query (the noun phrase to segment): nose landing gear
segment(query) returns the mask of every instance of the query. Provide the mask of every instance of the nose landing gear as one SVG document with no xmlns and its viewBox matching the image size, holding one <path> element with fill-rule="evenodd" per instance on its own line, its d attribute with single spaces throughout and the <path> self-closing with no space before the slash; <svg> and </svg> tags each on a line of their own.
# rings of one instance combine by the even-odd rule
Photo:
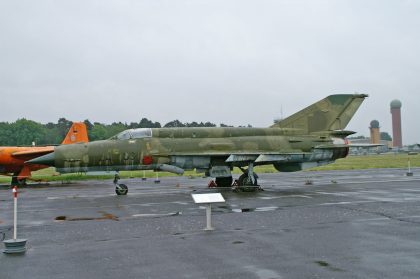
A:
<svg viewBox="0 0 420 279">
<path fill-rule="evenodd" d="M 26 182 L 26 178 L 20 179 L 19 180 L 17 175 L 13 175 L 12 178 L 11 182 L 11 186 L 22 186 L 27 184 Z"/>
<path fill-rule="evenodd" d="M 113 180 L 115 187 L 115 191 L 117 195 L 127 195 L 128 191 L 128 187 L 124 184 L 119 184 L 118 182 L 120 178 L 119 174 L 117 172 L 114 177 L 114 182 Z"/>
</svg>

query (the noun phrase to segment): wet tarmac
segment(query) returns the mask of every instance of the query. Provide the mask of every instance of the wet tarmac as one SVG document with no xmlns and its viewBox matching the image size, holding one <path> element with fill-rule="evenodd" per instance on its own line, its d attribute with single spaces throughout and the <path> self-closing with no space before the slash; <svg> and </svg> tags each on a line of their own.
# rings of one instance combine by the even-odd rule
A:
<svg viewBox="0 0 420 279">
<path fill-rule="evenodd" d="M 19 189 L 18 237 L 28 239 L 28 250 L 25 255 L 13 256 L 0 253 L 0 279 L 37 278 L 256 278 L 262 279 L 283 278 L 420 278 L 420 169 L 413 169 L 414 177 L 406 177 L 406 169 L 262 174 L 258 182 L 265 190 L 252 193 L 237 193 L 227 190 L 210 189 L 206 187 L 208 179 L 182 177 L 162 178 L 159 185 L 152 180 L 133 179 L 120 181 L 129 186 L 128 196 L 115 196 L 113 181 L 86 181 L 67 184 L 36 185 Z M 0 186 L 0 240 L 4 234 L 7 240 L 12 237 L 13 204 L 11 190 Z M 193 203 L 191 193 L 210 193 L 221 192 L 227 203 L 213 206 L 213 231 L 203 231 L 206 224 L 205 209 Z"/>
</svg>

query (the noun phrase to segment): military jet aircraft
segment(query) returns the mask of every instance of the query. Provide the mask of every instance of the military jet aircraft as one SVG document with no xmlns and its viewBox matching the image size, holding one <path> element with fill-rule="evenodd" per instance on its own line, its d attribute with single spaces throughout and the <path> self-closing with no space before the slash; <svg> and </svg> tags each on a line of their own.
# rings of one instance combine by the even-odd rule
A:
<svg viewBox="0 0 420 279">
<path fill-rule="evenodd" d="M 324 99 L 281 121 L 268 128 L 172 128 L 134 129 L 126 130 L 107 140 L 64 146 L 57 146 L 52 153 L 29 161 L 26 163 L 55 166 L 58 172 L 63 173 L 98 171 L 146 170 L 173 172 L 181 175 L 186 170 L 195 170 L 214 178 L 218 187 L 230 187 L 233 181 L 231 172 L 235 166 L 244 171 L 238 180 L 239 187 L 256 186 L 258 177 L 254 170 L 255 166 L 271 164 L 280 172 L 292 172 L 331 163 L 348 155 L 349 149 L 345 138 L 355 132 L 343 130 L 347 125 L 367 95 L 361 94 L 342 94 L 329 96 Z M 116 194 L 125 195 L 128 190 L 125 185 L 116 183 Z"/>
<path fill-rule="evenodd" d="M 26 183 L 26 179 L 31 178 L 31 172 L 50 167 L 40 164 L 26 164 L 25 162 L 31 159 L 50 153 L 54 151 L 54 146 L 2 146 L 0 149 L 0 174 L 9 175 L 13 176 L 12 177 L 11 185 L 21 185 Z M 85 123 L 81 122 L 74 122 L 70 128 L 65 138 L 61 144 L 65 145 L 68 144 L 79 143 L 81 142 L 86 143 L 89 141 Z"/>
</svg>

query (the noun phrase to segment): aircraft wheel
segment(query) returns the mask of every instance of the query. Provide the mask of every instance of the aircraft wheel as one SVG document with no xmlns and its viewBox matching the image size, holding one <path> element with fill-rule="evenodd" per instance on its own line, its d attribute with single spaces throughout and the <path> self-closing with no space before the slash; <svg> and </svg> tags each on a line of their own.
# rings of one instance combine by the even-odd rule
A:
<svg viewBox="0 0 420 279">
<path fill-rule="evenodd" d="M 22 179 L 20 180 L 16 177 L 18 176 L 12 176 L 12 178 L 11 185 L 14 186 L 21 186 L 26 185 L 26 179 Z"/>
<path fill-rule="evenodd" d="M 232 185 L 233 180 L 232 176 L 228 176 L 230 177 L 216 177 L 216 183 L 217 187 L 231 187 Z"/>
<path fill-rule="evenodd" d="M 11 185 L 13 186 L 17 185 L 15 186 L 19 185 L 19 182 L 17 176 L 12 176 Z"/>
<path fill-rule="evenodd" d="M 118 184 L 115 189 L 116 194 L 119 195 L 127 195 L 128 191 L 128 187 L 124 184 Z"/>
<path fill-rule="evenodd" d="M 248 173 L 243 173 L 239 178 L 239 186 L 256 186 L 258 185 L 257 180 L 257 176 L 254 172 L 254 182 L 253 184 L 250 178 L 249 179 Z"/>
</svg>

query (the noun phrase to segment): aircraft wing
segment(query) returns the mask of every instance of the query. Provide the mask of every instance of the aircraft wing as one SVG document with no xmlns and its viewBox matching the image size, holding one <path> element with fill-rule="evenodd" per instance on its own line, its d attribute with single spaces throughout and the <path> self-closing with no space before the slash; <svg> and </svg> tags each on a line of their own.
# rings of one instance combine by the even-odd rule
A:
<svg viewBox="0 0 420 279">
<path fill-rule="evenodd" d="M 229 154 L 223 153 L 201 154 L 182 154 L 172 155 L 174 161 L 183 160 L 182 158 L 193 157 L 209 157 L 222 157 L 225 163 L 234 164 L 232 165 L 240 164 L 248 162 L 254 162 L 258 164 L 268 164 L 278 162 L 296 162 L 315 159 L 322 160 L 324 159 L 329 160 L 333 154 L 331 152 L 325 151 L 321 147 L 315 152 L 299 152 L 295 151 L 287 152 L 270 152 L 264 153 L 258 152 L 234 153 Z"/>
<path fill-rule="evenodd" d="M 32 157 L 36 157 L 44 155 L 50 153 L 54 151 L 54 147 L 52 146 L 47 146 L 45 147 L 36 147 L 28 149 L 23 151 L 19 151 L 12 153 L 12 156 L 15 157 L 28 157 L 28 156 Z"/>
<path fill-rule="evenodd" d="M 370 147 L 374 147 L 385 146 L 385 144 L 367 144 L 362 143 L 358 144 L 348 143 L 344 143 L 346 144 L 340 144 L 322 145 L 316 146 L 316 148 L 321 149 L 332 149 L 336 148 L 353 147 L 366 147 L 364 148 Z"/>
<path fill-rule="evenodd" d="M 302 158 L 311 154 L 307 153 L 269 153 L 265 154 L 259 153 L 257 154 L 231 154 L 225 162 L 228 163 L 242 162 L 253 161 L 259 163 L 266 162 L 287 161 L 294 159 Z"/>
</svg>

